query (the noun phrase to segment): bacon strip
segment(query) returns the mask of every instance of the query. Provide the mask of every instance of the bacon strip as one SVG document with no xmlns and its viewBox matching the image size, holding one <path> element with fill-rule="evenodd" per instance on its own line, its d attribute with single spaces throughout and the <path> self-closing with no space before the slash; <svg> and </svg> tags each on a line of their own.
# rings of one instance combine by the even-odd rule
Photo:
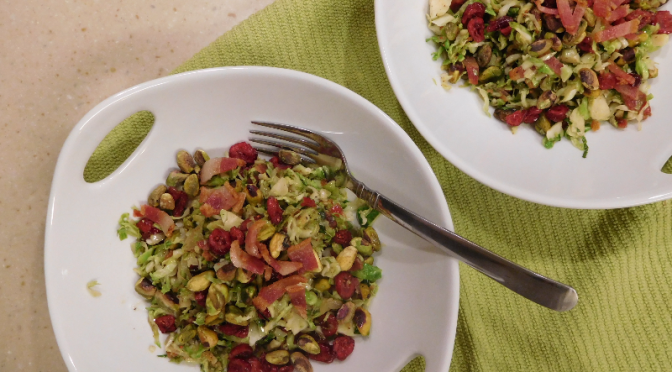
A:
<svg viewBox="0 0 672 372">
<path fill-rule="evenodd" d="M 251 256 L 241 249 L 238 241 L 234 240 L 231 245 L 230 253 L 231 261 L 235 267 L 242 268 L 251 272 L 259 275 L 263 274 L 266 266 L 263 261 L 257 258 Z"/>
<path fill-rule="evenodd" d="M 267 248 L 264 244 L 258 243 L 258 248 L 261 255 L 266 262 L 276 271 L 280 274 L 284 276 L 288 275 L 295 272 L 299 270 L 303 267 L 303 264 L 299 262 L 292 262 L 288 261 L 276 260 L 271 256 Z"/>
<path fill-rule="evenodd" d="M 265 220 L 256 220 L 250 225 L 248 225 L 248 231 L 246 236 L 245 247 L 246 252 L 251 255 L 255 257 L 261 257 L 258 245 L 261 245 L 258 240 L 258 235 L 262 228 L 266 225 L 267 221 Z"/>
<path fill-rule="evenodd" d="M 613 22 L 622 18 L 626 16 L 629 12 L 629 4 L 624 5 L 620 6 L 611 12 L 611 13 L 606 19 L 609 23 Z"/>
<path fill-rule="evenodd" d="M 313 249 L 311 240 L 312 239 L 308 238 L 295 245 L 288 248 L 288 255 L 290 260 L 293 261 L 302 263 L 303 269 L 307 271 L 316 271 L 320 266 L 320 264 Z"/>
<path fill-rule="evenodd" d="M 621 85 L 616 85 L 615 89 L 620 93 L 627 107 L 631 110 L 635 110 L 638 112 L 643 108 L 647 100 L 646 95 L 637 88 L 630 85 L 619 84 Z"/>
<path fill-rule="evenodd" d="M 294 307 L 300 315 L 305 319 L 307 319 L 307 305 L 305 291 L 305 286 L 302 284 L 295 284 L 297 285 L 287 286 L 286 290 Z"/>
<path fill-rule="evenodd" d="M 235 158 L 211 158 L 210 160 L 206 161 L 201 169 L 200 176 L 200 183 L 204 184 L 210 180 L 214 176 L 246 165 L 246 162 L 244 160 Z"/>
<path fill-rule="evenodd" d="M 168 237 L 172 236 L 173 231 L 175 227 L 174 221 L 172 219 L 168 214 L 161 210 L 157 208 L 147 205 L 142 205 L 140 213 L 144 217 L 159 225 L 166 236 Z"/>
<path fill-rule="evenodd" d="M 557 6 L 561 22 L 565 28 L 567 32 L 573 35 L 578 31 L 578 28 L 586 8 L 585 4 L 579 3 L 575 6 L 573 13 L 570 7 L 568 0 L 557 0 Z"/>
<path fill-rule="evenodd" d="M 593 10 L 594 14 L 598 17 L 605 18 L 609 17 L 611 10 L 611 0 L 595 0 L 593 6 Z"/>
<path fill-rule="evenodd" d="M 601 42 L 624 36 L 638 31 L 639 19 L 633 19 L 633 20 L 626 22 L 620 24 L 597 32 L 593 34 L 593 40 L 597 42 Z"/>
<path fill-rule="evenodd" d="M 265 310 L 274 302 L 281 298 L 286 291 L 286 288 L 301 283 L 307 283 L 308 280 L 304 277 L 300 275 L 294 275 L 289 277 L 279 280 L 261 289 L 257 297 L 252 300 L 253 304 L 261 311 Z"/>
<path fill-rule="evenodd" d="M 479 67 L 474 57 L 466 57 L 464 60 L 464 65 L 467 72 L 469 82 L 474 85 L 478 85 L 479 71 Z"/>
<path fill-rule="evenodd" d="M 627 73 L 614 63 L 612 63 L 607 66 L 610 71 L 615 74 L 617 78 L 627 83 L 628 84 L 634 84 L 635 82 L 635 78 Z"/>
<path fill-rule="evenodd" d="M 244 199 L 244 194 L 236 193 L 234 189 L 228 183 L 224 186 L 216 189 L 210 189 L 205 187 L 201 187 L 199 200 L 202 204 L 200 208 L 201 213 L 206 217 L 210 217 L 219 213 L 222 209 L 227 210 L 232 210 L 240 201 L 240 194 Z"/>
<path fill-rule="evenodd" d="M 546 65 L 552 69 L 557 76 L 561 76 L 561 68 L 565 65 L 562 65 L 564 64 L 554 57 L 549 57 L 545 62 Z"/>
</svg>

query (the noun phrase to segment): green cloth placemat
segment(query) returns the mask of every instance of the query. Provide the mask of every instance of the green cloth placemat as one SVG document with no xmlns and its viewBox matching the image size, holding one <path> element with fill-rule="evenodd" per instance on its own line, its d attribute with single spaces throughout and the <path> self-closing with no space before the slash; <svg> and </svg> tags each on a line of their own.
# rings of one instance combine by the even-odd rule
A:
<svg viewBox="0 0 672 372">
<path fill-rule="evenodd" d="M 177 69 L 174 73 L 203 68 L 237 65 L 266 65 L 299 70 L 327 78 L 362 95 L 390 115 L 410 136 L 424 153 L 443 187 L 458 233 L 518 263 L 575 287 L 580 295 L 579 305 L 568 313 L 556 313 L 529 302 L 466 266 L 461 264 L 461 292 L 457 337 L 450 371 L 672 371 L 672 210 L 668 201 L 621 210 L 585 211 L 545 207 L 513 198 L 488 188 L 462 173 L 436 153 L 414 128 L 397 102 L 385 75 L 376 40 L 372 0 L 279 0 L 220 38 Z M 131 151 L 135 146 L 101 149 L 91 161 L 98 165 L 88 167 L 87 180 L 101 179 L 106 175 L 105 157 L 112 151 Z M 146 132 L 151 124 L 127 121 L 127 135 Z M 423 360 L 415 360 L 403 372 L 421 372 L 424 368 Z M 107 138 L 121 142 L 121 133 Z"/>
</svg>

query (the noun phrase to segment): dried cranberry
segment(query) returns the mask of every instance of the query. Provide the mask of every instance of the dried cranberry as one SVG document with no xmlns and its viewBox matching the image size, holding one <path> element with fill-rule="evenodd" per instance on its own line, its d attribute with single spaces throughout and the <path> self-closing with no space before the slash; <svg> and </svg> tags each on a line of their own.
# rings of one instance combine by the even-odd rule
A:
<svg viewBox="0 0 672 372">
<path fill-rule="evenodd" d="M 245 238 L 245 234 L 242 230 L 235 226 L 231 228 L 229 232 L 231 236 L 232 240 L 236 240 L 242 245 L 244 244 Z"/>
<path fill-rule="evenodd" d="M 594 53 L 593 46 L 592 47 L 593 42 L 592 38 L 590 36 L 586 36 L 582 41 L 582 42 L 578 44 L 578 48 L 584 52 L 587 53 Z"/>
<path fill-rule="evenodd" d="M 169 187 L 168 192 L 173 198 L 175 202 L 175 207 L 173 210 L 173 216 L 175 217 L 182 216 L 188 202 L 188 195 L 183 191 L 178 190 L 173 187 Z"/>
<path fill-rule="evenodd" d="M 258 315 L 263 319 L 266 320 L 270 320 L 272 316 L 271 315 L 269 310 L 267 309 L 262 310 L 264 311 L 258 311 Z"/>
<path fill-rule="evenodd" d="M 333 228 L 337 227 L 337 223 L 331 214 L 332 213 L 326 212 L 325 213 L 325 218 L 328 222 L 329 226 Z"/>
<path fill-rule="evenodd" d="M 344 246 L 349 244 L 352 239 L 352 235 L 350 231 L 346 230 L 338 230 L 335 234 L 333 238 L 333 242 Z"/>
<path fill-rule="evenodd" d="M 212 253 L 220 257 L 224 255 L 229 252 L 232 242 L 232 238 L 230 233 L 220 228 L 215 228 L 212 232 L 208 238 L 208 244 Z"/>
<path fill-rule="evenodd" d="M 457 12 L 466 1 L 467 0 L 453 0 L 451 3 L 450 8 L 454 13 Z"/>
<path fill-rule="evenodd" d="M 241 359 L 246 359 L 252 356 L 253 354 L 253 350 L 251 346 L 247 344 L 239 344 L 232 349 L 229 355 L 230 359 L 240 358 Z"/>
<path fill-rule="evenodd" d="M 530 124 L 531 124 L 535 123 L 538 119 L 540 114 L 541 114 L 542 110 L 536 107 L 532 107 L 525 110 L 524 111 L 524 115 L 523 122 Z"/>
<path fill-rule="evenodd" d="M 166 333 L 174 332 L 176 329 L 175 321 L 175 317 L 172 315 L 164 315 L 159 317 L 154 320 L 160 331 L 165 334 Z"/>
<path fill-rule="evenodd" d="M 196 292 L 194 293 L 194 297 L 197 304 L 203 307 L 205 307 L 206 306 L 207 290 L 203 290 L 205 291 Z"/>
<path fill-rule="evenodd" d="M 523 110 L 517 110 L 512 113 L 508 114 L 505 118 L 507 124 L 511 126 L 519 126 L 523 121 L 525 117 L 525 111 Z"/>
<path fill-rule="evenodd" d="M 657 33 L 662 34 L 670 34 L 672 31 L 672 16 L 669 11 L 656 11 L 654 19 L 654 23 L 659 25 L 660 27 Z"/>
<path fill-rule="evenodd" d="M 283 169 L 287 169 L 291 167 L 281 162 L 277 156 L 273 156 L 269 161 L 273 164 L 275 168 Z"/>
<path fill-rule="evenodd" d="M 341 272 L 334 278 L 335 288 L 340 297 L 344 299 L 350 299 L 359 285 L 359 280 L 348 272 Z"/>
<path fill-rule="evenodd" d="M 320 349 L 320 353 L 316 355 L 308 354 L 309 358 L 317 361 L 329 364 L 333 362 L 335 358 L 333 351 L 330 345 L 325 343 L 319 343 Z"/>
<path fill-rule="evenodd" d="M 488 32 L 493 32 L 502 30 L 508 27 L 509 27 L 509 22 L 511 22 L 515 20 L 513 18 L 508 16 L 504 16 L 490 21 L 490 22 L 486 30 Z"/>
<path fill-rule="evenodd" d="M 563 121 L 566 117 L 569 110 L 569 108 L 565 105 L 557 105 L 548 109 L 545 114 L 548 119 L 552 122 L 559 122 Z"/>
<path fill-rule="evenodd" d="M 227 371 L 230 372 L 251 372 L 251 366 L 249 362 L 245 360 L 239 359 L 231 359 L 228 365 L 228 367 Z"/>
<path fill-rule="evenodd" d="M 338 327 L 338 322 L 335 315 L 331 312 L 326 314 L 326 318 L 322 317 L 319 323 L 322 330 L 322 334 L 327 338 L 333 336 L 337 333 Z"/>
<path fill-rule="evenodd" d="M 252 147 L 249 143 L 244 142 L 240 142 L 231 146 L 229 150 L 229 156 L 232 158 L 237 158 L 245 161 L 249 165 L 254 163 L 258 156 L 257 150 Z"/>
<path fill-rule="evenodd" d="M 481 3 L 473 3 L 468 5 L 463 14 L 461 21 L 465 27 L 472 18 L 484 18 L 486 7 Z"/>
<path fill-rule="evenodd" d="M 628 123 L 627 119 L 624 118 L 617 121 L 617 124 L 618 128 L 626 128 Z"/>
<path fill-rule="evenodd" d="M 641 84 L 642 78 L 639 74 L 635 73 L 629 73 L 629 75 L 634 77 L 635 81 L 632 85 L 633 87 L 637 87 Z"/>
<path fill-rule="evenodd" d="M 473 18 L 469 20 L 467 27 L 468 31 L 474 42 L 481 42 L 485 40 L 484 33 L 484 23 L 483 18 Z M 479 3 L 475 3 L 474 5 Z"/>
<path fill-rule="evenodd" d="M 278 225 L 282 220 L 282 215 L 283 211 L 278 202 L 276 198 L 271 196 L 267 201 L 267 209 L 271 223 L 274 225 Z"/>
<path fill-rule="evenodd" d="M 653 23 L 655 18 L 655 14 L 651 12 L 639 9 L 635 9 L 624 17 L 624 21 L 630 21 L 636 19 L 640 21 L 638 30 L 642 30 L 646 26 Z"/>
<path fill-rule="evenodd" d="M 278 372 L 293 372 L 294 370 L 294 366 L 292 365 L 285 365 L 287 366 L 283 366 L 278 369 Z"/>
<path fill-rule="evenodd" d="M 605 90 L 614 89 L 617 83 L 617 81 L 616 77 L 613 73 L 609 72 L 603 72 L 605 73 L 601 73 L 598 77 L 599 82 L 599 86 L 601 90 Z"/>
<path fill-rule="evenodd" d="M 316 206 L 316 204 L 314 200 L 309 197 L 304 197 L 301 203 L 301 206 L 304 207 L 311 207 L 315 208 Z"/>
<path fill-rule="evenodd" d="M 353 352 L 355 344 L 355 340 L 351 337 L 343 335 L 337 337 L 334 341 L 333 348 L 336 358 L 342 361 L 344 360 Z"/>
<path fill-rule="evenodd" d="M 261 360 L 259 358 L 255 357 L 250 357 L 247 361 L 250 365 L 251 369 L 250 372 L 266 372 Z"/>
<path fill-rule="evenodd" d="M 161 233 L 161 230 L 153 226 L 153 222 L 147 218 L 143 218 L 137 222 L 136 225 L 140 231 L 142 236 L 142 239 L 148 239 L 151 235 Z"/>
<path fill-rule="evenodd" d="M 227 335 L 234 336 L 240 338 L 244 338 L 248 336 L 249 326 L 243 326 L 227 323 L 226 323 L 219 326 L 218 328 L 220 332 Z"/>
</svg>

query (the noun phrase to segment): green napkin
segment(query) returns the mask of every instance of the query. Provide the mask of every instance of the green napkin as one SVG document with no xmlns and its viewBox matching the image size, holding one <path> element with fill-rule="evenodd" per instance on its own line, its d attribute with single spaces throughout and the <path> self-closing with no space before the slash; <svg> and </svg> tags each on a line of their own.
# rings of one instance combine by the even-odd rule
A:
<svg viewBox="0 0 672 372">
<path fill-rule="evenodd" d="M 461 293 L 457 336 L 451 371 L 660 371 L 672 369 L 672 252 L 672 211 L 667 201 L 635 208 L 600 211 L 582 211 L 547 207 L 519 200 L 490 189 L 462 173 L 433 150 L 414 128 L 397 102 L 385 75 L 376 40 L 372 0 L 279 0 L 219 38 L 177 69 L 174 73 L 218 66 L 245 65 L 264 65 L 300 70 L 326 78 L 351 89 L 380 107 L 404 129 L 424 153 L 442 185 L 458 233 L 518 263 L 575 287 L 581 299 L 575 310 L 564 313 L 553 312 L 524 299 L 468 267 L 461 264 Z M 90 161 L 85 174 L 88 181 L 101 179 L 117 167 L 142 139 L 151 126 L 152 118 L 146 114 L 131 118 L 109 135 Z M 424 361 L 416 360 L 405 368 L 405 372 L 424 371 Z"/>
</svg>

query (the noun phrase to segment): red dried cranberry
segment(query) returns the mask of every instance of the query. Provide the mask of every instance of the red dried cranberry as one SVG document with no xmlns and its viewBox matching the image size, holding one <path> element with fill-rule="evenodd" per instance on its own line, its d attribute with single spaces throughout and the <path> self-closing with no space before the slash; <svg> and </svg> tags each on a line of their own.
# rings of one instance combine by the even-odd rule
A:
<svg viewBox="0 0 672 372">
<path fill-rule="evenodd" d="M 239 344 L 232 349 L 229 355 L 230 359 L 240 358 L 241 359 L 246 359 L 252 356 L 253 354 L 253 350 L 251 346 L 247 344 Z"/>
<path fill-rule="evenodd" d="M 662 34 L 668 34 L 672 33 L 672 16 L 669 11 L 656 11 L 654 19 L 654 23 L 660 25 L 660 28 L 657 33 Z"/>
<path fill-rule="evenodd" d="M 569 110 L 569 108 L 565 105 L 557 105 L 548 109 L 545 114 L 548 119 L 552 122 L 559 122 L 563 121 L 566 117 Z"/>
<path fill-rule="evenodd" d="M 327 338 L 333 336 L 337 333 L 338 327 L 338 322 L 335 315 L 330 312 L 326 314 L 326 318 L 320 316 L 320 320 L 319 324 L 322 330 L 322 334 Z"/>
<path fill-rule="evenodd" d="M 473 18 L 469 20 L 467 27 L 468 31 L 474 42 L 481 42 L 485 40 L 484 33 L 484 23 L 483 18 Z M 475 3 L 474 5 L 479 3 Z"/>
<path fill-rule="evenodd" d="M 274 225 L 278 225 L 282 220 L 282 215 L 283 211 L 278 202 L 276 198 L 271 196 L 267 201 L 267 209 L 271 223 Z"/>
<path fill-rule="evenodd" d="M 518 126 L 523 122 L 525 115 L 525 114 L 524 110 L 517 110 L 512 113 L 508 114 L 505 118 L 507 124 L 511 126 Z"/>
<path fill-rule="evenodd" d="M 194 297 L 197 304 L 203 307 L 205 307 L 206 306 L 207 290 L 203 290 L 205 291 L 196 292 L 194 293 Z"/>
<path fill-rule="evenodd" d="M 272 316 L 271 315 L 269 310 L 267 309 L 262 310 L 264 311 L 258 311 L 258 315 L 263 319 L 266 320 L 270 320 Z M 278 280 L 277 278 L 276 280 Z"/>
<path fill-rule="evenodd" d="M 178 190 L 173 187 L 169 187 L 168 192 L 173 198 L 175 202 L 175 207 L 173 210 L 173 216 L 175 217 L 182 216 L 188 202 L 188 196 L 185 192 Z"/>
<path fill-rule="evenodd" d="M 605 73 L 601 73 L 598 77 L 600 88 L 601 90 L 605 90 L 614 89 L 617 83 L 617 81 L 616 77 L 613 73 L 609 72 L 603 72 Z"/>
<path fill-rule="evenodd" d="M 240 338 L 244 338 L 248 336 L 249 326 L 243 326 L 226 323 L 218 326 L 220 332 L 227 335 L 234 336 Z"/>
<path fill-rule="evenodd" d="M 251 372 L 251 366 L 249 362 L 245 360 L 239 359 L 231 359 L 228 365 L 228 367 L 227 371 L 230 372 Z"/>
<path fill-rule="evenodd" d="M 292 365 L 285 365 L 287 366 L 283 366 L 278 369 L 278 372 L 293 372 L 294 370 L 294 366 Z"/>
<path fill-rule="evenodd" d="M 242 230 L 235 226 L 231 228 L 229 232 L 231 236 L 232 240 L 236 240 L 242 245 L 244 244 L 245 240 L 245 234 Z"/>
<path fill-rule="evenodd" d="M 161 233 L 161 230 L 153 226 L 153 222 L 147 218 L 143 218 L 137 222 L 136 225 L 140 231 L 142 236 L 142 239 L 148 239 L 151 235 Z"/>
<path fill-rule="evenodd" d="M 159 317 L 154 320 L 160 331 L 165 334 L 166 333 L 174 332 L 176 329 L 175 321 L 175 317 L 172 315 L 164 315 Z"/>
<path fill-rule="evenodd" d="M 584 52 L 587 53 L 594 53 L 593 46 L 592 47 L 593 42 L 592 38 L 590 36 L 586 36 L 582 41 L 582 42 L 578 44 L 578 48 Z"/>
<path fill-rule="evenodd" d="M 457 12 L 466 1 L 467 0 L 453 0 L 451 3 L 450 8 L 454 13 Z"/>
<path fill-rule="evenodd" d="M 486 8 L 485 8 L 484 4 L 480 3 L 473 3 L 468 5 L 463 14 L 461 21 L 465 27 L 472 18 L 484 18 Z"/>
<path fill-rule="evenodd" d="M 627 119 L 624 118 L 617 121 L 617 124 L 618 128 L 626 128 L 628 123 Z"/>
<path fill-rule="evenodd" d="M 355 344 L 355 340 L 351 337 L 343 335 L 337 337 L 334 341 L 333 348 L 336 358 L 342 361 L 344 360 L 353 352 Z"/>
<path fill-rule="evenodd" d="M 541 114 L 542 110 L 536 107 L 532 107 L 525 110 L 524 109 L 525 114 L 523 120 L 523 122 L 530 124 L 531 124 L 535 123 L 538 119 L 540 114 Z"/>
<path fill-rule="evenodd" d="M 283 169 L 287 169 L 291 167 L 281 162 L 277 156 L 273 156 L 269 161 L 273 164 L 275 168 Z"/>
<path fill-rule="evenodd" d="M 350 231 L 346 230 L 340 230 L 335 233 L 335 235 L 333 238 L 333 242 L 339 244 L 343 246 L 348 245 L 352 239 L 352 235 Z"/>
<path fill-rule="evenodd" d="M 309 197 L 304 197 L 301 203 L 301 206 L 304 207 L 311 207 L 315 208 L 316 206 L 316 204 L 314 200 Z"/>
<path fill-rule="evenodd" d="M 308 354 L 309 358 L 317 361 L 329 364 L 333 362 L 335 358 L 333 351 L 330 345 L 325 343 L 319 343 L 320 349 L 320 353 L 316 355 Z"/>
<path fill-rule="evenodd" d="M 328 222 L 329 226 L 333 228 L 337 227 L 337 223 L 331 214 L 331 213 L 325 211 L 325 218 Z"/>
<path fill-rule="evenodd" d="M 630 21 L 635 19 L 639 19 L 640 21 L 638 30 L 642 30 L 646 26 L 653 23 L 655 18 L 655 14 L 651 12 L 639 9 L 635 9 L 624 17 L 624 21 Z"/>
<path fill-rule="evenodd" d="M 250 357 L 247 361 L 250 365 L 251 369 L 250 372 L 266 372 L 261 360 L 259 358 L 255 357 Z"/>
<path fill-rule="evenodd" d="M 639 74 L 633 72 L 628 74 L 634 77 L 635 81 L 632 85 L 633 87 L 637 87 L 641 84 L 642 78 Z"/>
<path fill-rule="evenodd" d="M 249 143 L 244 142 L 240 142 L 231 146 L 229 150 L 229 156 L 232 158 L 237 158 L 245 161 L 249 165 L 254 163 L 258 156 L 257 150 L 252 147 Z"/>
<path fill-rule="evenodd" d="M 490 21 L 490 22 L 486 30 L 488 32 L 490 32 L 499 31 L 509 27 L 509 22 L 511 22 L 515 20 L 513 18 L 508 16 L 504 16 Z"/>
<path fill-rule="evenodd" d="M 220 228 L 215 228 L 212 232 L 208 238 L 208 244 L 212 253 L 220 257 L 224 255 L 229 252 L 232 242 L 232 238 L 230 233 Z"/>
<path fill-rule="evenodd" d="M 334 278 L 335 288 L 340 297 L 344 299 L 350 299 L 359 285 L 359 280 L 348 272 L 341 272 Z"/>
</svg>

